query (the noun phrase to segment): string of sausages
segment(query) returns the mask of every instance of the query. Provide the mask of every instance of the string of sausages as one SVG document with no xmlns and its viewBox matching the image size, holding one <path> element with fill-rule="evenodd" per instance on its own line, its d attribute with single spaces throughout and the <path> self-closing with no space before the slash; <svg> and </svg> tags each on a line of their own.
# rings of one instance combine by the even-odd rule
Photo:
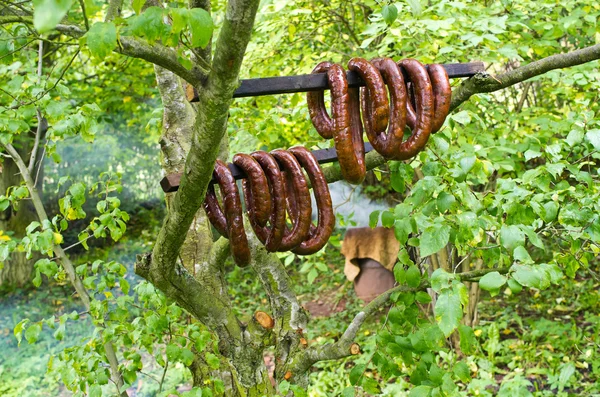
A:
<svg viewBox="0 0 600 397">
<path fill-rule="evenodd" d="M 443 66 L 438 64 L 433 64 L 426 67 L 414 59 L 406 59 L 397 63 L 389 58 L 377 58 L 369 62 L 362 58 L 352 58 L 348 64 L 348 69 L 358 73 L 367 85 L 363 88 L 349 88 L 345 71 L 341 65 L 328 62 L 321 62 L 314 68 L 313 73 L 326 73 L 331 95 L 331 117 L 326 111 L 323 91 L 309 92 L 307 96 L 308 109 L 311 120 L 318 133 L 325 139 L 333 138 L 343 178 L 350 183 L 361 183 L 366 173 L 363 134 L 363 128 L 373 148 L 385 158 L 395 160 L 405 160 L 413 157 L 425 147 L 430 134 L 439 131 L 450 109 L 451 89 L 448 76 Z M 412 133 L 404 140 L 407 125 Z"/>
<path fill-rule="evenodd" d="M 251 154 L 236 154 L 233 158 L 233 163 L 245 172 L 247 178 L 242 181 L 242 187 L 246 210 L 251 226 L 257 237 L 269 252 L 282 251 L 291 251 L 299 255 L 311 255 L 325 246 L 334 228 L 335 220 L 329 188 L 320 166 L 313 154 L 305 148 L 298 146 L 288 150 L 258 151 Z M 214 171 L 214 177 L 221 191 L 223 209 L 219 203 L 216 194 L 214 184 L 209 186 L 204 203 L 204 208 L 209 220 L 219 233 L 231 241 L 231 248 L 234 260 L 240 266 L 246 265 L 250 259 L 250 252 L 244 227 L 241 200 L 234 177 L 225 163 L 217 159 Z M 316 227 L 312 222 L 312 205 L 307 181 L 303 171 L 307 174 L 314 192 L 317 208 L 318 221 Z"/>
<path fill-rule="evenodd" d="M 368 61 L 362 58 L 352 58 L 348 64 L 348 69 L 358 73 L 366 83 L 364 88 L 349 88 L 345 71 L 341 65 L 323 61 L 314 68 L 313 73 L 326 73 L 331 95 L 331 117 L 326 110 L 323 91 L 308 92 L 307 99 L 310 118 L 318 133 L 325 139 L 333 139 L 343 179 L 351 183 L 361 183 L 366 173 L 363 130 L 374 148 L 386 159 L 405 160 L 413 157 L 424 148 L 431 133 L 437 132 L 442 126 L 450 108 L 451 89 L 447 73 L 441 65 L 433 64 L 426 67 L 414 59 L 406 59 L 397 63 L 389 58 L 378 58 Z M 318 162 L 310 151 L 299 146 L 288 150 L 258 151 L 251 154 L 235 154 L 233 161 L 247 176 L 242 182 L 245 210 L 254 233 L 269 252 L 290 250 L 299 255 L 310 255 L 324 247 L 333 231 L 335 220 L 328 185 Z M 209 185 L 204 204 L 204 208 L 210 221 L 219 233 L 230 240 L 234 261 L 241 266 L 246 265 L 251 258 L 244 226 L 241 200 L 235 180 L 227 164 L 217 159 L 214 170 L 214 179 L 220 187 L 223 209 L 218 201 L 214 184 Z M 318 221 L 316 227 L 312 222 L 312 209 L 310 193 L 304 170 L 310 179 L 317 205 Z M 407 129 L 411 135 L 405 140 Z"/>
</svg>

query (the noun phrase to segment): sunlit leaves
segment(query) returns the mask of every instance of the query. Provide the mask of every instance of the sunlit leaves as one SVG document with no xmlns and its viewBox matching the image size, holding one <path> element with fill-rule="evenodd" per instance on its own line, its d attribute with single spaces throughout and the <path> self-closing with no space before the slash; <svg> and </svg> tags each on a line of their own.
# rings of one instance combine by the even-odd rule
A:
<svg viewBox="0 0 600 397">
<path fill-rule="evenodd" d="M 125 33 L 144 38 L 150 42 L 154 42 L 160 39 L 167 45 L 176 46 L 181 40 L 191 48 L 204 47 L 208 44 L 212 36 L 214 25 L 211 16 L 206 10 L 199 8 L 188 9 L 186 8 L 175 8 L 165 9 L 158 7 L 152 6 L 135 16 L 128 19 L 128 27 Z M 172 19 L 172 24 L 167 24 L 164 19 L 168 14 Z"/>
<path fill-rule="evenodd" d="M 73 3 L 73 0 L 33 0 L 34 10 L 34 16 L 33 20 L 35 29 L 41 33 L 44 33 L 55 28 L 65 16 Z"/>
<path fill-rule="evenodd" d="M 104 58 L 114 49 L 117 44 L 117 31 L 115 25 L 111 22 L 106 23 L 102 22 L 97 22 L 92 26 L 87 34 L 87 43 L 93 55 L 99 58 Z"/>
<path fill-rule="evenodd" d="M 448 244 L 450 233 L 450 227 L 442 224 L 443 225 L 436 225 L 429 227 L 423 231 L 420 240 L 420 253 L 422 257 L 425 257 L 433 254 L 437 252 L 443 248 Z"/>
<path fill-rule="evenodd" d="M 391 4 L 392 5 L 383 5 L 381 13 L 383 18 L 385 22 L 389 25 L 391 25 L 396 19 L 398 15 L 398 11 L 395 5 Z"/>
<path fill-rule="evenodd" d="M 501 287 L 505 284 L 507 280 L 506 276 L 503 275 L 498 272 L 492 272 L 486 274 L 480 279 L 479 284 L 481 288 L 490 292 L 491 296 L 497 295 Z"/>
</svg>

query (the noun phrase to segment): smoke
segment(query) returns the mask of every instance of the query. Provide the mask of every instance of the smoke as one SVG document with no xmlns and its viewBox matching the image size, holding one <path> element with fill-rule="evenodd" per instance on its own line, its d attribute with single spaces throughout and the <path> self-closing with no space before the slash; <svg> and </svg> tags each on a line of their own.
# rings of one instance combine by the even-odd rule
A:
<svg viewBox="0 0 600 397">
<path fill-rule="evenodd" d="M 373 200 L 362 194 L 362 189 L 360 185 L 354 186 L 343 181 L 339 181 L 329 185 L 330 193 L 332 198 L 333 206 L 337 219 L 336 228 L 361 227 L 365 227 L 369 226 L 369 217 L 372 212 L 376 210 L 385 210 L 389 209 L 389 205 L 383 200 Z M 317 207 L 313 198 L 313 208 Z M 354 221 L 356 225 L 349 224 Z M 343 222 L 339 222 L 342 218 Z"/>
</svg>

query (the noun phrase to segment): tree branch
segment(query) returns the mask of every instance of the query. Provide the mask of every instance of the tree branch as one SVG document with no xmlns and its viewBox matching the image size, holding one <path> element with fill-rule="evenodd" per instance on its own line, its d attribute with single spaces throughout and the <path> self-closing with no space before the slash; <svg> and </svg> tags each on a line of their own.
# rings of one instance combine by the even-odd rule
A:
<svg viewBox="0 0 600 397">
<path fill-rule="evenodd" d="M 567 53 L 559 54 L 547 57 L 512 70 L 495 77 L 485 73 L 481 73 L 466 80 L 456 89 L 452 92 L 451 110 L 455 109 L 461 104 L 466 101 L 473 95 L 480 93 L 487 93 L 499 90 L 535 77 L 556 69 L 560 69 L 579 65 L 600 59 L 600 44 Z"/>
<path fill-rule="evenodd" d="M 120 13 L 122 5 L 123 0 L 110 0 L 108 6 L 106 13 L 105 20 L 105 22 L 109 22 L 113 20 L 117 17 L 120 16 Z"/>
<path fill-rule="evenodd" d="M 141 39 L 130 36 L 121 36 L 119 39 L 119 45 L 113 50 L 124 55 L 145 60 L 152 63 L 167 69 L 173 72 L 194 86 L 200 86 L 202 82 L 206 79 L 207 72 L 202 69 L 197 65 L 194 65 L 191 70 L 186 69 L 177 59 L 177 53 L 173 50 L 158 43 L 151 44 Z M 55 30 L 71 37 L 78 38 L 82 37 L 87 31 L 76 25 L 64 24 L 60 24 L 55 27 Z M 33 18 L 28 16 L 11 15 L 9 16 L 0 16 L 0 25 L 5 24 L 19 22 L 33 26 Z"/>
<path fill-rule="evenodd" d="M 406 286 L 397 286 L 383 293 L 365 306 L 363 310 L 356 315 L 341 337 L 337 342 L 311 348 L 298 355 L 288 369 L 294 373 L 304 373 L 316 362 L 321 361 L 339 359 L 352 355 L 351 347 L 358 332 L 365 321 L 387 303 L 392 295 L 399 292 L 411 292 L 424 291 L 431 286 L 428 280 L 424 280 L 418 287 L 414 288 Z M 456 278 L 461 281 L 475 281 L 486 274 L 493 272 L 498 272 L 502 274 L 507 274 L 511 268 L 493 268 L 491 269 L 480 269 L 469 272 L 455 274 Z"/>
<path fill-rule="evenodd" d="M 200 104 L 196 118 L 191 146 L 186 162 L 179 189 L 173 198 L 170 210 L 166 217 L 153 250 L 151 267 L 156 271 L 165 274 L 171 273 L 175 266 L 179 252 L 184 242 L 186 234 L 197 211 L 203 202 L 208 184 L 211 178 L 220 143 L 225 133 L 228 113 L 233 94 L 238 85 L 238 76 L 245 50 L 251 35 L 255 16 L 259 0 L 234 0 L 229 2 L 217 44 L 214 66 L 205 85 L 199 90 Z"/>
<path fill-rule="evenodd" d="M 550 56 L 512 70 L 495 77 L 485 73 L 481 73 L 463 81 L 459 87 L 453 90 L 451 102 L 450 111 L 453 111 L 472 96 L 479 93 L 487 93 L 503 89 L 510 86 L 543 74 L 552 70 L 575 66 L 600 59 L 600 44 L 567 53 Z M 323 168 L 324 173 L 328 183 L 333 183 L 342 179 L 341 171 L 338 164 L 334 164 Z M 380 155 L 374 151 L 366 154 L 366 169 L 370 170 L 383 164 L 387 161 Z"/>
</svg>

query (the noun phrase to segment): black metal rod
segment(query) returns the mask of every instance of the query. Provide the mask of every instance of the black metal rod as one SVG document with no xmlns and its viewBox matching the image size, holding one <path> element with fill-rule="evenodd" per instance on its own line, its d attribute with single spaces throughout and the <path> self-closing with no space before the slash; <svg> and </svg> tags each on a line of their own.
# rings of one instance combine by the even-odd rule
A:
<svg viewBox="0 0 600 397">
<path fill-rule="evenodd" d="M 329 89 L 325 73 L 304 75 L 273 77 L 242 80 L 240 86 L 234 93 L 233 98 L 281 94 L 325 90 Z M 485 71 L 484 62 L 471 62 L 466 63 L 442 64 L 450 78 L 459 78 L 470 77 Z M 334 148 L 316 150 L 312 152 L 320 164 L 324 164 L 337 161 L 337 154 Z M 160 182 L 164 192 L 173 192 L 178 190 L 181 174 L 171 174 L 164 177 Z M 365 85 L 363 80 L 355 72 L 347 72 L 348 83 L 350 87 L 359 87 Z M 246 177 L 245 173 L 239 168 L 232 164 L 228 165 L 235 179 L 242 179 Z M 199 100 L 195 88 L 188 99 L 192 102 Z M 370 152 L 373 148 L 370 143 L 365 142 L 365 153 Z"/>
<path fill-rule="evenodd" d="M 303 92 L 323 90 L 329 90 L 325 73 L 314 74 L 251 79 L 241 80 L 240 85 L 232 97 L 236 98 L 280 94 Z M 464 63 L 442 64 L 448 74 L 449 78 L 459 78 L 470 77 L 478 73 L 484 72 L 485 68 L 483 62 L 473 62 L 469 63 Z M 357 87 L 364 86 L 364 81 L 354 72 L 349 71 L 347 74 L 348 83 L 350 87 Z M 193 97 L 187 98 L 192 102 L 198 101 L 198 95 L 194 89 Z"/>
<path fill-rule="evenodd" d="M 325 164 L 337 161 L 337 154 L 334 148 L 329 148 L 325 149 L 321 149 L 312 151 L 319 164 Z M 170 174 L 162 179 L 160 183 L 165 193 L 172 192 L 178 190 L 181 174 Z M 234 178 L 237 180 L 246 178 L 245 172 L 235 165 L 229 162 L 228 166 Z M 365 148 L 365 154 L 373 150 L 372 146 L 369 142 L 365 142 L 364 146 Z M 210 183 L 214 183 L 213 179 Z"/>
</svg>

